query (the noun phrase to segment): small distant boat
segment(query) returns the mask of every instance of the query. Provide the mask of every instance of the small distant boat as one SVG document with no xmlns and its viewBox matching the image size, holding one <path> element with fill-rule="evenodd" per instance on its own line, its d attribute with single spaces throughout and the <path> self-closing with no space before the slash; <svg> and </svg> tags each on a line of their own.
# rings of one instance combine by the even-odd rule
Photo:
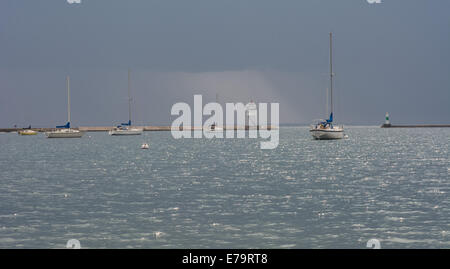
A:
<svg viewBox="0 0 450 269">
<path fill-rule="evenodd" d="M 210 132 L 214 132 L 223 131 L 223 128 L 218 126 L 217 125 L 215 122 L 211 125 L 210 125 L 208 129 L 206 130 Z"/>
<path fill-rule="evenodd" d="M 124 126 L 123 124 L 119 126 L 118 126 L 112 130 L 110 130 L 108 134 L 117 136 L 118 135 L 140 135 L 143 133 L 143 129 L 139 128 L 135 128 L 127 126 Z"/>
<path fill-rule="evenodd" d="M 223 128 L 216 125 L 218 124 L 215 122 L 212 123 L 214 124 L 211 124 L 207 130 L 207 131 L 212 132 L 219 131 L 223 131 Z M 218 103 L 218 95 L 216 92 L 216 103 Z"/>
<path fill-rule="evenodd" d="M 332 33 L 330 33 L 330 86 L 331 112 L 328 120 L 320 120 L 316 123 L 311 126 L 310 131 L 311 135 L 317 140 L 325 140 L 340 139 L 344 138 L 344 133 L 343 126 L 338 126 L 333 124 L 333 75 L 334 77 L 332 66 Z M 328 101 L 327 106 L 328 108 Z"/>
<path fill-rule="evenodd" d="M 66 125 L 60 126 L 56 126 L 57 130 L 52 131 L 48 132 L 45 133 L 48 139 L 49 138 L 81 138 L 84 134 L 85 133 L 78 130 L 72 129 L 71 130 L 70 123 L 70 79 L 68 75 L 66 79 L 67 84 L 68 98 L 68 107 L 67 105 L 68 111 L 68 121 Z"/>
<path fill-rule="evenodd" d="M 85 133 L 78 130 L 72 129 L 69 127 L 70 128 L 65 128 L 49 132 L 46 132 L 47 139 L 48 138 L 81 138 L 84 134 Z"/>
<path fill-rule="evenodd" d="M 213 132 L 217 130 L 216 128 L 216 124 L 215 121 L 212 125 L 211 124 L 207 130 L 208 131 Z"/>
<path fill-rule="evenodd" d="M 127 123 L 123 123 L 112 130 L 109 131 L 109 135 L 141 135 L 143 132 L 143 128 L 134 127 L 130 126 L 132 125 L 131 116 L 131 104 L 132 98 L 131 100 L 130 79 L 130 70 L 128 70 L 128 91 L 129 111 L 129 120 Z"/>
<path fill-rule="evenodd" d="M 20 135 L 37 135 L 37 131 L 36 131 L 29 129 L 25 129 L 20 131 L 17 133 Z"/>
<path fill-rule="evenodd" d="M 146 143 L 145 143 L 141 145 L 141 149 L 149 149 L 149 145 Z"/>
</svg>

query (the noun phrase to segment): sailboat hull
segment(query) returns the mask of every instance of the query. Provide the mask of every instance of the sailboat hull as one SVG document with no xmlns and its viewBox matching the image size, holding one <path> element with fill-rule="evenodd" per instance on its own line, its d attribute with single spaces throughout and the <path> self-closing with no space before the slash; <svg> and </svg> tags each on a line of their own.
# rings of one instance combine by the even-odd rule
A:
<svg viewBox="0 0 450 269">
<path fill-rule="evenodd" d="M 121 130 L 117 129 L 115 130 L 110 130 L 109 133 L 111 135 L 117 136 L 124 135 L 141 135 L 143 133 L 143 129 L 133 129 Z"/>
<path fill-rule="evenodd" d="M 49 138 L 81 138 L 84 134 L 85 133 L 77 130 L 71 130 L 69 131 L 61 131 L 47 132 L 45 133 L 48 139 Z"/>
<path fill-rule="evenodd" d="M 23 131 L 19 131 L 18 134 L 21 135 L 37 135 L 37 132 L 33 130 L 21 130 Z"/>
<path fill-rule="evenodd" d="M 335 129 L 311 129 L 310 132 L 314 139 L 319 140 L 331 140 L 342 139 L 344 138 L 344 134 L 343 129 L 337 128 Z"/>
</svg>

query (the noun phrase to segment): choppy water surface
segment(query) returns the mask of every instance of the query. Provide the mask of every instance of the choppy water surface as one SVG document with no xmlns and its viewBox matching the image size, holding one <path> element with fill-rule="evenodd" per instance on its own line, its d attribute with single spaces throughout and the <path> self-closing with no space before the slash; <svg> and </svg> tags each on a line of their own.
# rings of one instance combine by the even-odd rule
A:
<svg viewBox="0 0 450 269">
<path fill-rule="evenodd" d="M 74 238 L 80 240 L 82 248 L 366 248 L 366 242 L 372 238 L 380 240 L 382 248 L 450 248 L 450 166 L 449 153 L 450 129 L 382 129 L 378 127 L 347 127 L 348 139 L 337 141 L 313 141 L 306 127 L 282 127 L 280 131 L 280 146 L 274 150 L 261 150 L 257 139 L 172 139 L 170 132 L 146 132 L 143 136 L 111 137 L 104 133 L 87 133 L 82 139 L 46 139 L 42 133 L 36 136 L 19 136 L 15 134 L 0 134 L 0 248 L 64 248 L 68 240 Z M 140 146 L 144 141 L 150 144 L 150 150 L 141 150 Z"/>
</svg>

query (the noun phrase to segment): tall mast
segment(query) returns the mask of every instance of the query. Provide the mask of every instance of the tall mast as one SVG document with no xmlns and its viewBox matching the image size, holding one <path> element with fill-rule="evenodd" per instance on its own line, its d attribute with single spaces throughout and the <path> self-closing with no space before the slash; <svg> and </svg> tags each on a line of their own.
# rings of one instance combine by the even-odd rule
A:
<svg viewBox="0 0 450 269">
<path fill-rule="evenodd" d="M 330 37 L 330 90 L 331 108 L 331 114 L 333 114 L 333 76 L 332 59 L 332 35 L 331 31 L 329 35 Z"/>
<path fill-rule="evenodd" d="M 130 69 L 128 69 L 128 90 L 129 112 L 129 123 L 131 126 L 131 100 L 132 102 L 131 97 L 130 82 Z"/>
<path fill-rule="evenodd" d="M 71 122 L 70 113 L 70 78 L 68 75 L 66 78 L 67 87 L 68 95 L 68 121 L 70 127 L 70 120 Z"/>
</svg>

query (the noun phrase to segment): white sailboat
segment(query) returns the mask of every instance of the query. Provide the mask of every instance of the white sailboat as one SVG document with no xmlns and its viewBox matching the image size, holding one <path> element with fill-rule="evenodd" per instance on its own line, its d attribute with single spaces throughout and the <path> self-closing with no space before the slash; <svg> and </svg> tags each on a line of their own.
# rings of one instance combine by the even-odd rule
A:
<svg viewBox="0 0 450 269">
<path fill-rule="evenodd" d="M 39 133 L 36 131 L 31 129 L 31 125 L 29 128 L 23 129 L 19 131 L 18 130 L 18 134 L 23 136 L 26 135 L 36 135 Z"/>
<path fill-rule="evenodd" d="M 57 130 L 53 131 L 50 131 L 45 133 L 48 139 L 49 138 L 81 138 L 84 134 L 85 133 L 78 130 L 72 129 L 71 130 L 70 123 L 71 120 L 70 115 L 70 79 L 67 75 L 66 79 L 68 95 L 68 107 L 67 105 L 68 111 L 68 121 L 66 125 L 60 126 L 56 126 Z"/>
<path fill-rule="evenodd" d="M 212 122 L 214 123 L 210 125 L 207 131 L 211 132 L 222 131 L 223 131 L 223 127 L 217 126 L 217 123 L 216 122 Z M 218 103 L 218 95 L 216 92 L 216 103 Z"/>
<path fill-rule="evenodd" d="M 320 120 L 316 123 L 311 126 L 310 132 L 314 139 L 321 140 L 340 139 L 344 138 L 344 131 L 343 126 L 334 125 L 333 122 L 333 75 L 334 77 L 332 66 L 332 33 L 330 33 L 330 98 L 331 102 L 330 109 L 331 109 L 329 119 L 325 120 Z M 328 97 L 327 99 L 327 107 L 328 105 Z"/>
<path fill-rule="evenodd" d="M 131 104 L 132 98 L 131 100 L 130 85 L 130 70 L 128 70 L 128 91 L 129 111 L 129 119 L 128 123 L 123 123 L 112 130 L 108 131 L 110 135 L 140 135 L 143 133 L 143 129 L 141 128 L 136 127 L 132 127 L 131 114 Z"/>
</svg>

